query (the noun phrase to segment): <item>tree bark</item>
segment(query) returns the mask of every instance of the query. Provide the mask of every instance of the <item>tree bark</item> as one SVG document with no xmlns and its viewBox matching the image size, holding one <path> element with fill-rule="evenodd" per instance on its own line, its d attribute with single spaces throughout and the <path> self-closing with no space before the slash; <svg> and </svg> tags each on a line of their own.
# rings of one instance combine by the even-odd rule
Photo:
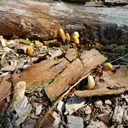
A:
<svg viewBox="0 0 128 128">
<path fill-rule="evenodd" d="M 59 24 L 57 20 L 49 14 L 49 7 L 44 5 L 40 6 L 39 3 L 36 6 L 36 2 L 32 1 L 24 1 L 11 0 L 7 1 L 1 0 L 0 3 L 0 18 L 1 16 L 0 23 L 0 34 L 6 37 L 12 37 L 15 35 L 19 37 L 25 37 L 44 40 L 53 39 L 54 35 L 58 29 L 59 28 Z"/>
<path fill-rule="evenodd" d="M 95 68 L 99 65 L 106 61 L 106 58 L 97 51 L 98 50 L 93 49 L 89 51 L 87 51 L 85 52 L 80 55 L 80 58 L 78 58 L 74 61 L 68 66 L 64 69 L 62 73 L 59 74 L 49 86 L 45 88 L 46 93 L 50 100 L 53 101 L 54 101 L 64 92 L 71 86 L 77 82 L 80 78 L 86 75 L 90 72 L 91 72 L 91 70 Z"/>
<path fill-rule="evenodd" d="M 29 0 L 25 1 L 25 0 L 21 1 L 13 0 L 6 1 L 2 0 L 0 2 L 0 17 L 1 15 L 0 24 L 0 34 L 9 37 L 16 35 L 20 37 L 24 37 L 25 36 L 30 38 L 34 38 L 44 40 L 48 40 L 53 39 L 56 37 L 56 33 L 58 29 L 61 25 L 65 28 L 66 32 L 72 33 L 74 31 L 78 31 L 80 34 L 80 42 L 84 44 L 86 43 L 90 43 L 99 42 L 105 44 L 115 43 L 120 44 L 124 44 L 128 39 L 127 32 L 128 34 L 128 28 L 127 13 L 125 9 L 113 8 L 92 8 L 70 4 L 66 4 L 62 2 L 56 3 L 47 3 Z"/>
<path fill-rule="evenodd" d="M 70 63 L 71 62 L 76 59 L 76 55 L 75 50 L 69 50 L 67 53 L 66 57 L 63 57 L 59 59 L 53 60 L 55 59 L 46 60 L 41 62 L 37 64 L 35 64 L 27 69 L 22 73 L 21 72 L 20 79 L 21 80 L 26 81 L 27 83 L 27 89 L 38 86 L 43 85 L 45 83 L 47 83 L 54 79 L 54 78 L 58 76 L 58 74 L 60 74 Z M 16 82 L 13 83 L 15 83 L 18 82 L 16 80 L 15 77 L 13 81 L 15 81 L 16 81 Z"/>
</svg>

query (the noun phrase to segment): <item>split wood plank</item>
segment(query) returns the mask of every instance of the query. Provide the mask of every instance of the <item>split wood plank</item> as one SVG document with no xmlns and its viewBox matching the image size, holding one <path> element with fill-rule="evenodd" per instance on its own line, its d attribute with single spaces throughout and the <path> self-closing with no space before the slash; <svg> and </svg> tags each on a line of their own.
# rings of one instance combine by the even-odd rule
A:
<svg viewBox="0 0 128 128">
<path fill-rule="evenodd" d="M 63 93 L 71 86 L 75 83 L 83 76 L 88 74 L 91 70 L 95 68 L 99 65 L 106 61 L 107 58 L 105 57 L 96 50 L 95 49 L 91 49 L 93 50 L 83 52 L 80 56 L 80 59 L 78 58 L 74 61 L 66 68 L 65 68 L 63 72 L 59 74 L 49 86 L 45 88 L 46 93 L 48 97 L 51 101 L 54 101 Z"/>
</svg>

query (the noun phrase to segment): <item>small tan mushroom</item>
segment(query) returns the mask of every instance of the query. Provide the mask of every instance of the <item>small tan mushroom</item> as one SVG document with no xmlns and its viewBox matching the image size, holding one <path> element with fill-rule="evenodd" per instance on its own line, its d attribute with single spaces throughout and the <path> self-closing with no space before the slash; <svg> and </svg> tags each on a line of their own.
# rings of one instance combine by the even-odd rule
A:
<svg viewBox="0 0 128 128">
<path fill-rule="evenodd" d="M 66 38 L 66 36 L 64 30 L 61 28 L 60 27 L 57 33 L 57 40 L 60 42 L 65 42 Z"/>
<path fill-rule="evenodd" d="M 73 35 L 71 40 L 73 44 L 73 46 L 75 49 L 78 56 L 78 46 L 80 42 L 78 37 L 74 35 L 74 37 Z"/>
<path fill-rule="evenodd" d="M 26 53 L 28 56 L 32 56 L 33 54 L 33 48 L 31 47 L 27 47 L 26 49 Z"/>
<path fill-rule="evenodd" d="M 112 71 L 113 69 L 113 65 L 110 63 L 104 63 L 103 66 L 103 71 Z"/>
<path fill-rule="evenodd" d="M 87 84 L 86 88 L 89 89 L 93 89 L 95 86 L 95 81 L 92 75 L 89 75 L 87 79 Z"/>
<path fill-rule="evenodd" d="M 78 37 L 76 36 L 72 36 L 72 42 L 78 45 L 79 45 L 80 42 Z"/>
<path fill-rule="evenodd" d="M 66 36 L 64 30 L 61 28 L 60 27 L 57 33 L 57 40 L 60 48 L 63 53 L 65 53 L 65 52 L 62 46 L 62 43 L 64 43 L 66 39 Z"/>
<path fill-rule="evenodd" d="M 69 33 L 66 33 L 66 40 L 68 48 L 69 49 L 70 37 Z"/>
<path fill-rule="evenodd" d="M 31 57 L 33 54 L 33 48 L 31 47 L 27 47 L 26 50 L 26 54 L 29 56 L 31 64 L 33 65 L 33 62 Z"/>
<path fill-rule="evenodd" d="M 43 44 L 39 41 L 36 40 L 34 43 L 34 46 L 37 48 L 39 48 L 43 46 Z"/>
<path fill-rule="evenodd" d="M 80 36 L 78 32 L 76 31 L 71 35 L 73 36 L 77 36 L 79 39 Z"/>
</svg>

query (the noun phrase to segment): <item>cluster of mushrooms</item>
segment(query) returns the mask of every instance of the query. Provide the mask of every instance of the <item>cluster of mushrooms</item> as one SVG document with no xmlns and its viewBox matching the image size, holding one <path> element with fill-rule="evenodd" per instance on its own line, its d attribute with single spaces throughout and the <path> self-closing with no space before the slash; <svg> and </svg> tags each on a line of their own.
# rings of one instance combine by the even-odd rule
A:
<svg viewBox="0 0 128 128">
<path fill-rule="evenodd" d="M 76 50 L 77 53 L 78 51 L 78 46 L 80 42 L 79 39 L 79 34 L 76 30 L 70 37 L 69 33 L 68 33 L 65 34 L 64 30 L 61 28 L 59 28 L 57 34 L 57 40 L 60 48 L 63 53 L 65 53 L 65 51 L 62 46 L 63 43 L 67 43 L 68 48 L 69 50 L 69 45 L 70 41 L 73 45 L 73 46 Z"/>
<path fill-rule="evenodd" d="M 66 33 L 66 35 L 64 31 L 62 28 L 59 28 L 57 34 L 57 40 L 60 48 L 63 53 L 65 53 L 65 52 L 62 46 L 63 43 L 67 43 L 68 47 L 69 50 L 69 45 L 70 41 L 73 45 L 73 46 L 76 50 L 76 51 L 78 55 L 78 47 L 80 43 L 79 38 L 79 34 L 76 30 L 71 36 L 71 38 L 69 34 L 70 33 Z M 86 88 L 89 89 L 93 89 L 95 86 L 95 80 L 93 76 L 91 75 L 90 74 L 87 78 L 87 83 Z M 112 71 L 113 69 L 113 67 L 111 63 L 104 63 L 102 66 L 102 71 Z"/>
<path fill-rule="evenodd" d="M 87 78 L 87 83 L 86 88 L 89 89 L 93 89 L 95 86 L 95 80 L 93 76 L 91 75 L 90 74 Z M 104 63 L 102 66 L 102 71 L 112 71 L 114 69 L 112 64 L 110 63 Z"/>
<path fill-rule="evenodd" d="M 64 30 L 61 28 L 59 28 L 57 34 L 57 40 L 60 48 L 63 53 L 66 53 L 62 46 L 63 43 L 67 43 L 68 48 L 69 50 L 69 46 L 71 42 L 72 44 L 75 49 L 78 55 L 78 47 L 80 43 L 79 38 L 79 34 L 76 30 L 70 37 L 69 33 L 67 33 L 65 34 Z M 91 75 L 90 74 L 87 78 L 87 83 L 86 88 L 89 89 L 93 89 L 95 86 L 95 80 L 93 76 Z M 113 69 L 113 67 L 111 63 L 104 63 L 102 66 L 102 71 L 112 71 Z M 28 47 L 26 50 L 26 54 L 30 56 L 32 55 L 33 51 L 31 48 L 32 47 Z"/>
</svg>

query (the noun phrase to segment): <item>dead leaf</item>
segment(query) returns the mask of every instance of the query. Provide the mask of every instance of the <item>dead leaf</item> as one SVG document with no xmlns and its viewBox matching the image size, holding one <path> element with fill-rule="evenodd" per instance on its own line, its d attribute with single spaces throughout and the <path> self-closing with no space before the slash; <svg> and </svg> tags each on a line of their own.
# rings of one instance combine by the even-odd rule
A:
<svg viewBox="0 0 128 128">
<path fill-rule="evenodd" d="M 0 83 L 0 101 L 9 94 L 11 87 L 11 82 L 9 82 L 10 76 L 11 75 L 8 75 L 4 76 Z"/>
</svg>

